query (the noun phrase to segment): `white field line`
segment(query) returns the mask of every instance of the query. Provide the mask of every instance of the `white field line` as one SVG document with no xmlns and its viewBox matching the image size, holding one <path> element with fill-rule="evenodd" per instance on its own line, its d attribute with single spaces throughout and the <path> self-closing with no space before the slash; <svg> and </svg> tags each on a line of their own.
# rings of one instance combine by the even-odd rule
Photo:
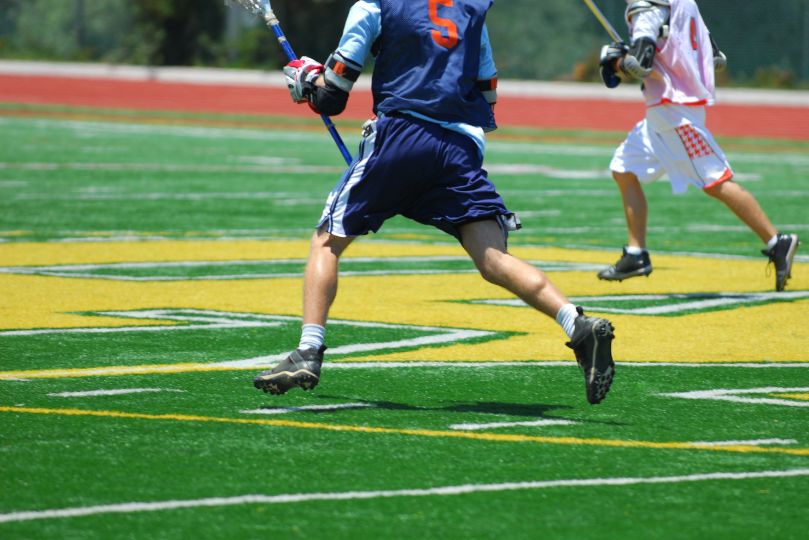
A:
<svg viewBox="0 0 809 540">
<path fill-rule="evenodd" d="M 324 133 L 289 130 L 268 130 L 237 128 L 218 128 L 199 126 L 175 126 L 129 123 L 117 123 L 85 121 L 42 119 L 18 119 L 0 118 L 0 125 L 21 125 L 51 131 L 55 129 L 72 130 L 75 136 L 87 139 L 98 137 L 108 138 L 115 135 L 171 136 L 217 140 L 234 139 L 261 141 L 313 142 L 327 142 L 330 138 Z M 525 142 L 510 142 L 492 141 L 487 144 L 487 152 L 492 155 L 522 153 L 532 155 L 537 154 L 612 157 L 615 145 L 568 145 Z M 809 165 L 809 157 L 798 153 L 745 153 L 729 152 L 728 156 L 731 162 L 736 162 L 789 165 L 800 166 Z"/>
<path fill-rule="evenodd" d="M 201 324 L 140 326 L 75 328 L 4 331 L 0 332 L 0 336 L 24 336 L 50 334 L 69 334 L 73 333 L 84 334 L 119 333 L 147 331 L 151 332 L 174 331 L 205 329 L 264 328 L 281 327 L 287 319 L 280 317 L 273 317 L 280 320 L 263 320 L 257 316 L 252 318 L 260 320 L 245 320 L 244 314 L 235 314 L 220 312 L 208 312 L 193 310 L 143 310 L 141 311 L 120 311 L 98 312 L 97 314 L 103 316 L 152 320 L 167 320 L 177 322 L 196 322 Z"/>
<path fill-rule="evenodd" d="M 209 174 L 214 173 L 228 174 L 237 173 L 275 174 L 341 174 L 345 167 L 290 164 L 268 166 L 264 165 L 205 165 L 135 162 L 120 163 L 110 162 L 106 163 L 88 162 L 0 162 L 0 170 L 23 170 L 46 171 L 67 170 L 90 171 L 127 171 L 173 173 L 185 173 L 192 172 Z M 71 194 L 34 194 L 30 198 L 22 194 L 16 199 L 47 199 L 51 198 L 66 199 L 108 200 L 107 196 L 116 201 L 119 197 L 139 196 L 137 194 L 86 192 Z M 276 193 L 266 192 L 267 195 L 280 196 Z M 176 195 L 174 194 L 154 194 L 158 195 Z"/>
<path fill-rule="evenodd" d="M 177 322 L 197 322 L 201 324 L 122 327 L 46 329 L 0 331 L 0 336 L 21 336 L 47 334 L 82 333 L 94 334 L 99 333 L 147 331 L 234 328 L 277 327 L 288 322 L 301 321 L 300 317 L 232 312 L 223 312 L 211 310 L 181 309 L 160 309 L 154 310 L 114 311 L 97 312 L 95 315 L 150 320 L 165 320 Z M 443 331 L 444 329 L 428 327 L 394 325 L 334 320 L 333 324 L 388 328 L 409 328 L 432 331 Z"/>
<path fill-rule="evenodd" d="M 272 408 L 262 408 L 239 411 L 243 414 L 268 415 L 275 415 L 292 413 L 296 412 L 317 411 L 326 411 L 352 409 L 367 408 L 373 408 L 377 406 L 370 403 L 361 403 L 351 403 L 324 405 L 311 405 L 296 407 Z"/>
<path fill-rule="evenodd" d="M 445 362 L 414 361 L 410 362 L 326 362 L 325 369 L 336 369 L 412 369 L 431 368 L 454 369 L 485 369 L 509 367 L 550 367 L 573 368 L 577 366 L 574 361 L 520 362 Z M 199 363 L 189 366 L 184 366 L 179 369 L 172 364 L 134 366 L 110 366 L 82 369 L 82 376 L 110 376 L 188 372 L 204 371 L 221 366 L 221 364 Z M 809 363 L 683 363 L 661 362 L 615 362 L 623 368 L 659 368 L 672 367 L 695 368 L 732 368 L 755 369 L 788 368 L 809 369 Z M 287 353 L 260 358 L 266 363 L 234 367 L 224 363 L 224 369 L 247 369 L 266 368 L 284 359 Z M 61 371 L 57 370 L 41 370 L 47 372 L 47 378 L 63 376 L 72 376 L 75 370 L 67 369 Z M 31 379 L 5 378 L 0 370 L 0 381 L 29 381 Z"/>
<path fill-rule="evenodd" d="M 337 347 L 330 349 L 331 354 L 353 354 L 363 352 L 372 352 L 387 349 L 406 348 L 445 344 L 492 335 L 492 332 L 469 330 L 458 330 L 444 329 L 445 333 L 441 334 L 381 343 L 372 343 L 348 345 Z M 286 354 L 279 355 L 262 356 L 246 359 L 213 363 L 212 366 L 241 369 L 267 367 L 284 358 Z"/>
<path fill-rule="evenodd" d="M 237 128 L 217 128 L 198 126 L 175 126 L 129 123 L 117 123 L 85 121 L 42 119 L 18 119 L 0 118 L 0 125 L 22 125 L 51 131 L 55 129 L 72 130 L 75 136 L 87 139 L 98 137 L 108 138 L 118 134 L 149 136 L 153 135 L 172 136 L 218 140 L 225 138 L 233 139 L 267 141 L 310 142 L 327 142 L 328 138 L 325 133 L 288 130 L 268 130 Z M 487 144 L 487 150 L 490 154 L 509 153 L 592 156 L 610 157 L 614 150 L 614 145 L 567 145 L 524 142 L 506 142 L 492 141 Z M 732 152 L 728 154 L 731 162 L 788 164 L 798 166 L 809 165 L 809 157 L 798 153 L 740 153 Z"/>
<path fill-rule="evenodd" d="M 302 276 L 305 259 L 266 259 L 262 260 L 196 261 L 137 262 L 123 263 L 57 265 L 41 266 L 14 266 L 0 267 L 0 273 L 75 278 L 101 279 L 119 281 L 149 282 L 154 281 L 179 281 L 296 278 Z M 285 266 L 302 267 L 294 272 L 276 272 L 229 274 L 206 274 L 194 276 L 164 276 L 156 275 L 136 276 L 124 274 L 103 274 L 98 271 L 111 270 L 125 272 L 129 270 L 143 270 L 169 268 L 184 268 L 245 266 L 249 267 L 260 265 Z M 461 269 L 413 269 L 350 270 L 340 272 L 343 277 L 362 276 L 463 274 L 478 272 L 475 268 Z M 432 257 L 368 257 L 346 258 L 343 265 L 349 265 L 359 263 L 419 263 L 450 262 L 469 263 L 468 257 L 454 256 L 434 256 Z M 588 271 L 600 269 L 603 265 L 554 261 L 529 260 L 529 263 L 542 268 L 546 271 Z"/>
<path fill-rule="evenodd" d="M 207 165 L 148 163 L 144 162 L 133 163 L 37 162 L 0 162 L 0 170 L 38 170 L 129 171 L 172 173 L 185 173 L 189 172 L 225 174 L 240 173 L 273 174 L 341 174 L 345 169 L 340 167 L 287 164 L 273 165 Z M 542 176 L 559 179 L 589 179 L 610 178 L 609 169 L 569 169 L 529 163 L 510 163 L 508 164 L 491 164 L 487 168 L 490 174 L 518 176 Z M 211 193 L 188 193 L 184 194 L 162 193 L 127 194 L 123 193 L 95 193 L 58 194 L 20 194 L 14 197 L 21 200 L 33 199 L 40 200 L 114 200 L 145 199 L 208 198 L 218 198 L 223 194 Z M 762 176 L 749 174 L 741 179 L 752 180 L 760 180 Z M 267 192 L 260 194 L 266 198 L 279 195 Z"/>
<path fill-rule="evenodd" d="M 136 394 L 143 393 L 174 392 L 185 392 L 185 390 L 156 388 L 132 388 L 130 389 L 111 389 L 101 390 L 81 391 L 69 392 L 49 393 L 48 396 L 55 397 L 64 397 L 68 398 L 73 397 L 113 396 L 118 395 Z"/>
<path fill-rule="evenodd" d="M 287 130 L 275 130 L 232 128 L 215 128 L 205 127 L 156 125 L 132 123 L 81 121 L 68 120 L 28 119 L 22 121 L 0 117 L 0 125 L 21 125 L 46 131 L 61 130 L 70 131 L 74 137 L 85 139 L 103 138 L 109 141 L 114 135 L 139 136 L 147 137 L 156 136 L 171 136 L 212 140 L 221 140 L 225 138 L 232 140 L 299 142 L 325 142 L 330 140 L 327 133 Z"/>
<path fill-rule="evenodd" d="M 182 509 L 250 505 L 289 504 L 317 501 L 344 501 L 404 497 L 450 496 L 469 494 L 576 487 L 647 485 L 730 480 L 745 480 L 802 477 L 809 476 L 809 468 L 794 469 L 727 473 L 722 472 L 673 476 L 572 479 L 484 484 L 470 484 L 412 489 L 285 494 L 273 495 L 254 494 L 238 496 L 152 502 L 135 502 L 33 511 L 22 511 L 0 514 L 0 523 L 67 518 L 116 513 L 124 514 Z"/>
<path fill-rule="evenodd" d="M 540 142 L 510 142 L 494 140 L 486 144 L 487 156 L 502 154 L 554 155 L 598 157 L 608 158 L 612 156 L 616 145 L 605 144 L 600 146 L 594 145 L 576 145 L 548 144 Z M 761 164 L 773 164 L 799 166 L 809 165 L 809 159 L 806 155 L 794 152 L 774 153 L 770 154 L 754 153 L 726 152 L 730 162 Z M 608 174 L 603 178 L 609 178 Z"/>
<path fill-rule="evenodd" d="M 221 312 L 210 310 L 178 309 L 161 310 L 115 311 L 97 312 L 96 315 L 152 320 L 162 320 L 203 323 L 190 325 L 96 328 L 44 329 L 0 332 L 0 336 L 25 336 L 47 334 L 84 333 L 90 334 L 120 332 L 173 330 L 235 328 L 278 327 L 285 323 L 300 321 L 300 317 L 280 316 L 261 314 Z M 440 327 L 349 321 L 334 319 L 330 324 L 370 328 L 405 329 L 435 333 L 430 335 L 385 342 L 363 343 L 340 346 L 330 349 L 331 353 L 339 355 L 446 344 L 472 339 L 493 336 L 496 332 Z M 243 368 L 264 367 L 275 364 L 285 358 L 286 353 L 205 364 L 204 366 L 239 369 Z"/>
<path fill-rule="evenodd" d="M 55 277 L 97 279 L 117 281 L 140 282 L 202 281 L 266 279 L 300 278 L 304 272 L 242 274 L 224 275 L 205 275 L 188 277 L 184 276 L 157 276 L 139 277 L 115 275 L 102 275 L 90 273 L 58 272 L 43 271 L 45 272 L 19 272 L 19 274 L 28 274 Z M 340 277 L 377 276 L 402 275 L 437 275 L 478 273 L 473 269 L 466 270 L 390 270 L 340 271 Z M 5 272 L 14 274 L 18 272 Z"/>
<path fill-rule="evenodd" d="M 731 441 L 708 441 L 690 442 L 689 444 L 708 446 L 753 446 L 776 445 L 793 445 L 798 443 L 798 441 L 793 439 L 786 439 L 773 438 L 769 439 L 762 439 Z"/>
<path fill-rule="evenodd" d="M 513 427 L 534 427 L 557 426 L 565 426 L 578 424 L 578 422 L 560 419 L 541 419 L 543 420 L 527 421 L 504 422 L 486 423 L 466 423 L 449 425 L 449 428 L 455 430 L 471 431 Z"/>
<path fill-rule="evenodd" d="M 686 399 L 726 401 L 739 403 L 754 404 L 775 405 L 797 407 L 809 407 L 809 401 L 795 401 L 782 399 L 761 397 L 741 397 L 744 395 L 796 393 L 809 393 L 809 387 L 762 387 L 758 388 L 738 389 L 718 389 L 699 391 L 668 393 L 658 394 L 665 397 L 674 397 Z"/>
<path fill-rule="evenodd" d="M 393 369 L 410 368 L 432 368 L 436 367 L 445 368 L 479 369 L 505 367 L 576 367 L 576 363 L 572 361 L 547 361 L 459 362 L 413 361 L 411 362 L 327 362 L 328 369 L 382 369 L 389 368 Z M 680 367 L 701 368 L 705 367 L 738 368 L 809 368 L 809 363 L 688 363 L 666 362 L 625 362 L 617 361 L 616 364 L 623 367 Z"/>
<path fill-rule="evenodd" d="M 169 261 L 126 262 L 118 263 L 38 266 L 0 267 L 0 271 L 7 271 L 11 270 L 31 272 L 36 271 L 76 271 L 106 269 L 118 269 L 122 270 L 160 268 L 167 267 L 178 268 L 209 266 L 243 266 L 273 264 L 282 265 L 304 265 L 308 259 L 300 258 L 289 258 L 285 259 L 217 260 Z M 459 256 L 431 256 L 423 257 L 405 256 L 403 257 L 347 257 L 340 259 L 345 263 L 357 262 L 362 263 L 395 262 L 443 262 L 468 261 L 469 257 Z"/>
<path fill-rule="evenodd" d="M 737 293 L 716 293 L 714 298 L 704 299 L 658 306 L 631 308 L 614 308 L 599 306 L 588 306 L 588 302 L 615 301 L 634 301 L 638 300 L 657 301 L 685 299 L 690 295 L 617 295 L 582 297 L 571 297 L 572 301 L 582 304 L 585 309 L 605 313 L 640 315 L 661 315 L 694 310 L 702 310 L 725 306 L 740 305 L 773 300 L 791 300 L 809 298 L 809 291 L 785 291 L 787 292 Z M 471 303 L 517 307 L 529 307 L 522 300 L 514 298 L 506 299 L 476 300 Z"/>
</svg>

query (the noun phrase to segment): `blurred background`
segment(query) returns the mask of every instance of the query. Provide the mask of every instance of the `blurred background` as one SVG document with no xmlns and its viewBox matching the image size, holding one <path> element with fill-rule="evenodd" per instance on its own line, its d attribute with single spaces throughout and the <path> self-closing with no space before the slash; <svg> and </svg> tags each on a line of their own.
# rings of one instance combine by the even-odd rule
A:
<svg viewBox="0 0 809 540">
<path fill-rule="evenodd" d="M 0 0 L 0 59 L 76 61 L 157 66 L 192 66 L 275 69 L 285 62 L 271 34 L 256 17 L 221 0 Z M 500 79 L 597 81 L 597 57 L 600 46 L 609 39 L 582 2 L 572 0 L 498 0 L 488 18 Z M 775 88 L 809 88 L 809 0 L 782 0 L 775 2 L 725 0 L 702 0 L 698 3 L 708 26 L 729 59 L 729 69 L 720 76 L 723 85 Z M 297 52 L 323 61 L 336 45 L 346 15 L 354 0 L 273 0 L 273 7 Z M 624 0 L 600 0 L 599 5 L 620 32 L 626 32 L 623 22 Z"/>
</svg>

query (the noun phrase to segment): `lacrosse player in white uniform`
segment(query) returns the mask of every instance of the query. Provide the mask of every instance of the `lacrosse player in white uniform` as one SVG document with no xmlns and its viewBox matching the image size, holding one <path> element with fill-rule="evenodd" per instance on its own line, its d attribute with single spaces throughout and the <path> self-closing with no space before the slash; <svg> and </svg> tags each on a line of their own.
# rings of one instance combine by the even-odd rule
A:
<svg viewBox="0 0 809 540">
<path fill-rule="evenodd" d="M 797 235 L 779 233 L 752 194 L 733 181 L 733 172 L 723 152 L 706 127 L 706 107 L 715 104 L 714 70 L 726 66 L 726 59 L 712 39 L 694 0 L 627 0 L 626 19 L 630 33 L 629 44 L 615 43 L 601 48 L 601 76 L 608 88 L 614 88 L 623 81 L 640 79 L 647 108 L 646 117 L 635 126 L 614 153 L 610 168 L 621 192 L 628 230 L 628 243 L 617 263 L 597 273 L 600 279 L 618 281 L 637 276 L 647 276 L 653 271 L 646 245 L 646 235 L 648 208 L 642 184 L 656 180 L 667 173 L 674 194 L 684 193 L 690 184 L 722 202 L 768 246 L 762 251 L 776 267 L 776 291 L 782 291 L 790 277 L 793 258 L 799 244 Z"/>
</svg>

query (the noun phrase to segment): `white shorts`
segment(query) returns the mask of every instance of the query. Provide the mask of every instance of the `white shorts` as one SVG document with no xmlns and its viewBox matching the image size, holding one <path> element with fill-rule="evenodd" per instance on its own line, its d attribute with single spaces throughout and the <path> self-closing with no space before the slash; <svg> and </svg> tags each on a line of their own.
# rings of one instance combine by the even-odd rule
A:
<svg viewBox="0 0 809 540">
<path fill-rule="evenodd" d="M 689 183 L 703 190 L 733 178 L 733 173 L 723 152 L 705 126 L 705 116 L 703 107 L 662 106 L 648 109 L 646 118 L 637 124 L 614 153 L 610 166 L 610 170 L 621 173 L 633 173 L 644 183 L 652 182 L 667 174 L 674 194 L 686 193 Z"/>
</svg>

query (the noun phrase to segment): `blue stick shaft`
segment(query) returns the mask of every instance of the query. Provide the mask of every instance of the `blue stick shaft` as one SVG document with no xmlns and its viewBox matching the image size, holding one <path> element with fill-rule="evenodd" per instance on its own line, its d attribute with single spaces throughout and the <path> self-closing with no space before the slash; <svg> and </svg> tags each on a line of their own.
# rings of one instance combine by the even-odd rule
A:
<svg viewBox="0 0 809 540">
<path fill-rule="evenodd" d="M 266 20 L 276 37 L 283 50 L 290 61 L 298 59 L 282 30 L 278 21 L 267 2 L 265 6 L 266 11 L 265 16 Z M 345 160 L 347 164 L 351 164 L 353 160 L 352 156 L 338 132 L 336 127 L 328 116 L 321 114 L 321 118 Z"/>
</svg>

